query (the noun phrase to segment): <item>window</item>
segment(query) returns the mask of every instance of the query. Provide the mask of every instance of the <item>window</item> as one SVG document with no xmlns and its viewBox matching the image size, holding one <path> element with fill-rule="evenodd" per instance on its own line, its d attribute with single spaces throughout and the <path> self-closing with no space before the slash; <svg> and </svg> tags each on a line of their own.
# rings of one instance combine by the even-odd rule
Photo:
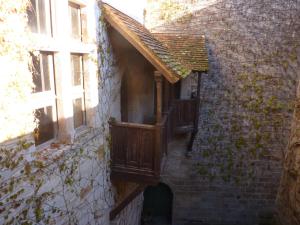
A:
<svg viewBox="0 0 300 225">
<path fill-rule="evenodd" d="M 53 107 L 51 106 L 46 106 L 48 107 L 40 108 L 35 110 L 35 116 L 38 121 L 38 127 L 34 130 L 34 134 L 35 144 L 38 145 L 39 145 L 52 139 L 54 139 L 55 135 L 55 130 L 53 116 Z"/>
<path fill-rule="evenodd" d="M 53 79 L 54 81 L 53 68 L 53 54 L 49 53 L 43 53 L 41 52 L 38 56 L 30 55 L 32 56 L 33 70 L 33 82 L 35 86 L 34 91 L 35 93 L 40 92 L 54 90 L 54 84 Z"/>
<path fill-rule="evenodd" d="M 78 40 L 82 40 L 82 32 L 81 17 L 81 13 L 80 6 L 73 3 L 69 3 L 69 16 L 71 35 L 72 38 Z"/>
<path fill-rule="evenodd" d="M 28 24 L 30 29 L 32 33 L 50 34 L 50 36 L 52 32 L 51 23 L 51 7 L 50 0 L 30 0 L 30 5 L 27 10 L 28 20 Z"/>
<path fill-rule="evenodd" d="M 33 90 L 33 95 L 37 100 L 35 112 L 35 117 L 37 121 L 38 125 L 34 132 L 34 136 L 36 145 L 39 145 L 50 140 L 55 138 L 57 126 L 56 100 L 55 83 L 53 53 L 45 52 L 40 52 L 37 56 L 32 54 L 31 53 L 32 61 L 32 66 L 33 82 L 35 86 Z"/>
<path fill-rule="evenodd" d="M 38 39 L 35 50 L 40 53 L 37 55 L 32 55 L 32 72 L 34 87 L 32 95 L 34 106 L 35 117 L 38 125 L 34 131 L 35 145 L 40 145 L 56 139 L 66 142 L 71 142 L 75 133 L 81 131 L 87 123 L 86 107 L 87 103 L 86 98 L 86 86 L 85 81 L 90 73 L 85 73 L 86 68 L 88 55 L 93 49 L 96 49 L 96 44 L 91 50 L 91 43 L 85 44 L 82 39 L 87 36 L 87 30 L 81 27 L 87 27 L 86 18 L 86 10 L 82 6 L 66 0 L 31 0 L 31 5 L 27 11 L 28 17 L 28 25 L 31 31 L 37 34 L 33 36 Z M 45 39 L 45 34 L 50 36 Z M 69 39 L 70 43 L 64 43 Z M 52 31 L 54 26 L 55 32 Z M 57 11 L 58 7 L 61 10 Z M 63 32 L 70 30 L 70 32 Z"/>
<path fill-rule="evenodd" d="M 85 113 L 84 92 L 84 70 L 83 55 L 79 54 L 71 54 L 71 68 L 73 92 L 73 111 L 74 127 L 77 128 L 83 125 L 85 125 Z"/>
</svg>

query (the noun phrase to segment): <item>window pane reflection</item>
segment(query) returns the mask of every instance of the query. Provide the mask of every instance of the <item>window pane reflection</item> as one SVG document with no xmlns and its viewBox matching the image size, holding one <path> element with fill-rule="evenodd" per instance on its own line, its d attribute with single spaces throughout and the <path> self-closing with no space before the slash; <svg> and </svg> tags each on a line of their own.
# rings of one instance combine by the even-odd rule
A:
<svg viewBox="0 0 300 225">
<path fill-rule="evenodd" d="M 27 9 L 28 23 L 31 33 L 32 32 L 36 33 L 37 31 L 37 15 L 36 6 L 36 2 L 35 0 L 31 0 L 30 3 L 30 4 Z"/>
<path fill-rule="evenodd" d="M 73 101 L 73 108 L 74 116 L 73 114 L 74 123 L 74 127 L 77 128 L 85 124 L 85 118 L 84 105 L 83 100 L 82 98 L 78 98 Z"/>
<path fill-rule="evenodd" d="M 38 123 L 38 127 L 34 130 L 34 134 L 35 144 L 38 145 L 39 145 L 45 142 L 54 138 L 54 125 L 52 113 L 52 106 L 47 106 L 49 107 L 42 108 L 35 110 L 35 118 L 37 119 Z"/>
<path fill-rule="evenodd" d="M 71 54 L 71 58 L 72 74 L 72 82 L 74 86 L 81 85 L 82 85 L 82 57 L 81 55 Z"/>
<path fill-rule="evenodd" d="M 41 92 L 42 90 L 42 80 L 41 76 L 40 61 L 39 56 L 34 56 L 36 55 L 31 54 L 32 60 L 32 68 L 33 82 L 35 87 L 34 88 L 34 92 Z"/>
<path fill-rule="evenodd" d="M 44 53 L 40 53 L 40 56 L 35 56 L 31 53 L 32 59 L 32 64 L 33 82 L 35 86 L 34 91 L 35 93 L 44 91 L 48 91 L 51 90 L 50 78 L 51 76 L 51 67 L 53 67 L 53 55 L 51 54 Z"/>
<path fill-rule="evenodd" d="M 38 7 L 39 19 L 39 23 L 40 33 L 45 34 L 47 34 L 47 25 L 45 5 L 45 0 L 38 0 Z"/>
<path fill-rule="evenodd" d="M 80 11 L 80 7 L 74 4 L 70 3 L 69 6 L 69 12 L 71 28 L 71 37 L 75 39 L 81 39 L 81 26 Z"/>
<path fill-rule="evenodd" d="M 31 32 L 36 33 L 47 34 L 51 34 L 51 25 L 50 4 L 50 0 L 30 0 L 30 3 L 27 9 L 28 25 L 30 29 Z"/>
</svg>

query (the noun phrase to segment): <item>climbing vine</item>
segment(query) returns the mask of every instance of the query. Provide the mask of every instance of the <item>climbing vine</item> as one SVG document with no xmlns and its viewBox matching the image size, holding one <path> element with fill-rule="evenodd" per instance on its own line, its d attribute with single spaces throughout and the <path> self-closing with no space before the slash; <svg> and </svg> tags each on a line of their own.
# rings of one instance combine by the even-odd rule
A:
<svg viewBox="0 0 300 225">
<path fill-rule="evenodd" d="M 1 23 L 0 30 L 0 57 L 1 71 L 5 72 L 5 76 L 1 76 L 0 89 L 1 102 L 0 103 L 0 121 L 1 125 L 0 132 L 0 142 L 1 142 L 10 138 L 14 138 L 32 131 L 34 127 L 31 108 L 29 107 L 30 95 L 33 86 L 31 78 L 31 74 L 28 69 L 29 61 L 29 48 L 28 50 L 29 39 L 24 28 L 26 21 L 26 17 L 25 13 L 27 5 L 27 1 L 15 0 L 17 1 L 6 1 L 0 0 L 0 19 Z M 19 110 L 16 110 L 16 105 L 23 109 L 21 114 Z"/>
<path fill-rule="evenodd" d="M 286 35 L 282 36 L 278 30 L 272 30 L 276 23 L 266 20 L 265 24 L 270 23 L 268 30 L 264 30 L 253 20 L 257 19 L 246 13 L 241 8 L 253 7 L 250 3 L 241 5 L 232 3 L 227 8 L 223 5 L 225 12 L 222 18 L 213 18 L 221 23 L 222 29 L 216 27 L 207 33 L 208 39 L 214 40 L 207 44 L 218 61 L 218 65 L 213 66 L 213 73 L 219 74 L 219 81 L 215 81 L 223 94 L 222 101 L 216 111 L 210 110 L 207 117 L 216 120 L 208 124 L 202 124 L 208 129 L 200 133 L 200 141 L 196 147 L 201 159 L 198 164 L 198 171 L 204 178 L 208 177 L 211 181 L 220 177 L 226 182 L 245 183 L 252 181 L 256 181 L 265 173 L 272 170 L 275 162 L 282 162 L 288 138 L 296 91 L 296 84 L 300 75 L 296 70 L 299 65 L 299 44 L 292 36 Z M 266 45 L 266 40 L 272 36 L 282 37 L 280 44 L 270 41 Z M 299 32 L 292 19 L 290 29 L 294 32 Z M 241 38 L 241 32 L 245 27 L 244 34 Z M 255 36 L 256 32 L 261 32 L 260 36 Z M 271 9 L 267 15 L 273 15 Z M 211 146 L 205 149 L 201 146 Z M 232 21 L 231 17 L 236 18 Z M 289 20 L 291 18 L 283 18 Z"/>
<path fill-rule="evenodd" d="M 208 74 L 202 76 L 201 105 L 199 129 L 197 140 L 194 146 L 194 156 L 198 158 L 198 162 L 195 168 L 204 179 L 214 180 L 219 179 L 228 182 L 243 184 L 255 181 L 281 164 L 285 153 L 296 92 L 296 87 L 299 76 L 298 68 L 300 63 L 299 52 L 299 41 L 295 37 L 300 34 L 297 22 L 299 18 L 299 9 L 294 6 L 294 1 L 279 2 L 259 1 L 197 1 L 191 2 L 187 0 L 179 3 L 189 6 L 185 9 L 177 7 L 179 1 L 160 1 L 161 8 L 168 7 L 167 17 L 161 16 L 161 24 L 148 22 L 149 26 L 156 32 L 179 33 L 183 31 L 206 36 L 210 67 Z M 155 17 L 157 8 L 149 6 L 148 17 Z M 291 16 L 285 16 L 287 12 L 291 12 Z"/>
<path fill-rule="evenodd" d="M 104 224 L 107 219 L 104 215 L 113 202 L 111 185 L 109 179 L 109 136 L 107 119 L 111 116 L 111 103 L 115 97 L 116 93 L 113 89 L 118 82 L 115 75 L 113 58 L 106 34 L 106 26 L 102 16 L 99 17 L 98 36 L 98 53 L 88 55 L 90 60 L 98 69 L 99 104 L 94 115 L 93 128 L 87 128 L 87 131 L 74 137 L 74 144 L 54 142 L 49 147 L 36 149 L 32 135 L 35 125 L 34 114 L 30 105 L 30 100 L 33 87 L 29 49 L 30 35 L 25 27 L 27 22 L 26 13 L 28 2 L 23 0 L 5 1 L 0 0 L 0 6 L 0 41 L 1 45 L 0 62 L 4 66 L 5 76 L 1 76 L 0 89 L 1 95 L 0 112 L 1 116 L 0 143 L 0 224 L 86 224 L 90 223 L 97 224 Z M 14 107 L 19 103 L 19 111 Z"/>
</svg>

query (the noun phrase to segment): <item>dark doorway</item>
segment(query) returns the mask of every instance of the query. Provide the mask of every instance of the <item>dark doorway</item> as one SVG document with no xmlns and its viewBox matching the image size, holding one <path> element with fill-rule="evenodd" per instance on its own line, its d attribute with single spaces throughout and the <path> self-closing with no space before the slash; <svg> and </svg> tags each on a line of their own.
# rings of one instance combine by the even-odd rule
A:
<svg viewBox="0 0 300 225">
<path fill-rule="evenodd" d="M 144 200 L 143 207 L 142 220 L 141 224 L 144 225 L 171 225 L 172 223 L 172 210 L 173 194 L 170 188 L 166 185 L 162 183 L 160 183 L 156 186 L 149 186 L 145 189 L 144 194 Z"/>
</svg>

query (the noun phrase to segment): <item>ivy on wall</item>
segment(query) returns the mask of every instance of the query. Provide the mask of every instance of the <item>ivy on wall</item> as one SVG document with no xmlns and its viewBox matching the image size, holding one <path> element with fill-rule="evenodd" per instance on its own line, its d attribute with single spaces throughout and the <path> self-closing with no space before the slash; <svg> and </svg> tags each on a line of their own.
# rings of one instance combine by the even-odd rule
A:
<svg viewBox="0 0 300 225">
<path fill-rule="evenodd" d="M 8 139 L 17 137 L 26 134 L 31 133 L 35 126 L 33 119 L 33 113 L 30 104 L 30 97 L 33 86 L 32 81 L 32 76 L 29 70 L 30 61 L 29 60 L 29 35 L 26 35 L 25 25 L 27 21 L 25 12 L 28 4 L 27 1 L 20 0 L 12 1 L 8 1 L 0 0 L 0 19 L 1 23 L 0 30 L 0 60 L 2 75 L 0 78 L 0 94 L 1 98 L 0 107 L 0 121 L 1 125 L 0 132 L 0 143 Z"/>
<path fill-rule="evenodd" d="M 156 2 L 157 8 L 150 0 L 147 14 L 149 19 L 148 24 L 155 32 L 179 33 L 183 31 L 206 36 L 209 54 L 210 70 L 208 74 L 202 76 L 203 82 L 201 93 L 201 106 L 199 132 L 194 149 L 199 160 L 196 169 L 202 177 L 211 180 L 218 178 L 227 182 L 241 183 L 245 184 L 261 177 L 263 173 L 277 171 L 284 156 L 287 143 L 296 93 L 296 87 L 299 77 L 299 70 L 300 60 L 299 56 L 300 44 L 298 39 L 299 33 L 298 25 L 299 17 L 299 11 L 295 1 L 235 1 L 192 1 L 162 0 Z M 159 5 L 162 9 L 169 4 L 168 10 L 161 12 L 174 17 L 162 16 L 157 12 Z M 160 25 L 152 22 L 153 18 L 161 17 Z M 190 7 L 183 8 L 177 7 L 180 3 Z M 290 12 L 289 16 L 285 13 Z"/>
<path fill-rule="evenodd" d="M 88 132 L 75 138 L 75 142 L 71 145 L 60 143 L 52 143 L 48 148 L 36 150 L 32 140 L 32 132 L 36 126 L 30 102 L 33 85 L 30 69 L 30 63 L 29 47 L 30 35 L 26 30 L 26 10 L 29 2 L 23 0 L 9 1 L 0 0 L 0 63 L 5 76 L 0 76 L 0 90 L 1 94 L 0 113 L 1 117 L 0 142 L 0 224 L 79 224 L 103 224 L 107 223 L 106 212 L 113 202 L 111 185 L 109 179 L 109 135 L 107 121 L 112 112 L 110 104 L 114 99 L 116 93 L 114 83 L 113 59 L 106 35 L 106 28 L 102 17 L 99 18 L 98 35 L 98 54 L 90 56 L 90 61 L 95 63 L 98 69 L 98 82 L 100 101 L 99 105 L 94 116 L 96 128 L 89 128 Z M 15 138 L 13 143 L 3 141 Z"/>
</svg>

